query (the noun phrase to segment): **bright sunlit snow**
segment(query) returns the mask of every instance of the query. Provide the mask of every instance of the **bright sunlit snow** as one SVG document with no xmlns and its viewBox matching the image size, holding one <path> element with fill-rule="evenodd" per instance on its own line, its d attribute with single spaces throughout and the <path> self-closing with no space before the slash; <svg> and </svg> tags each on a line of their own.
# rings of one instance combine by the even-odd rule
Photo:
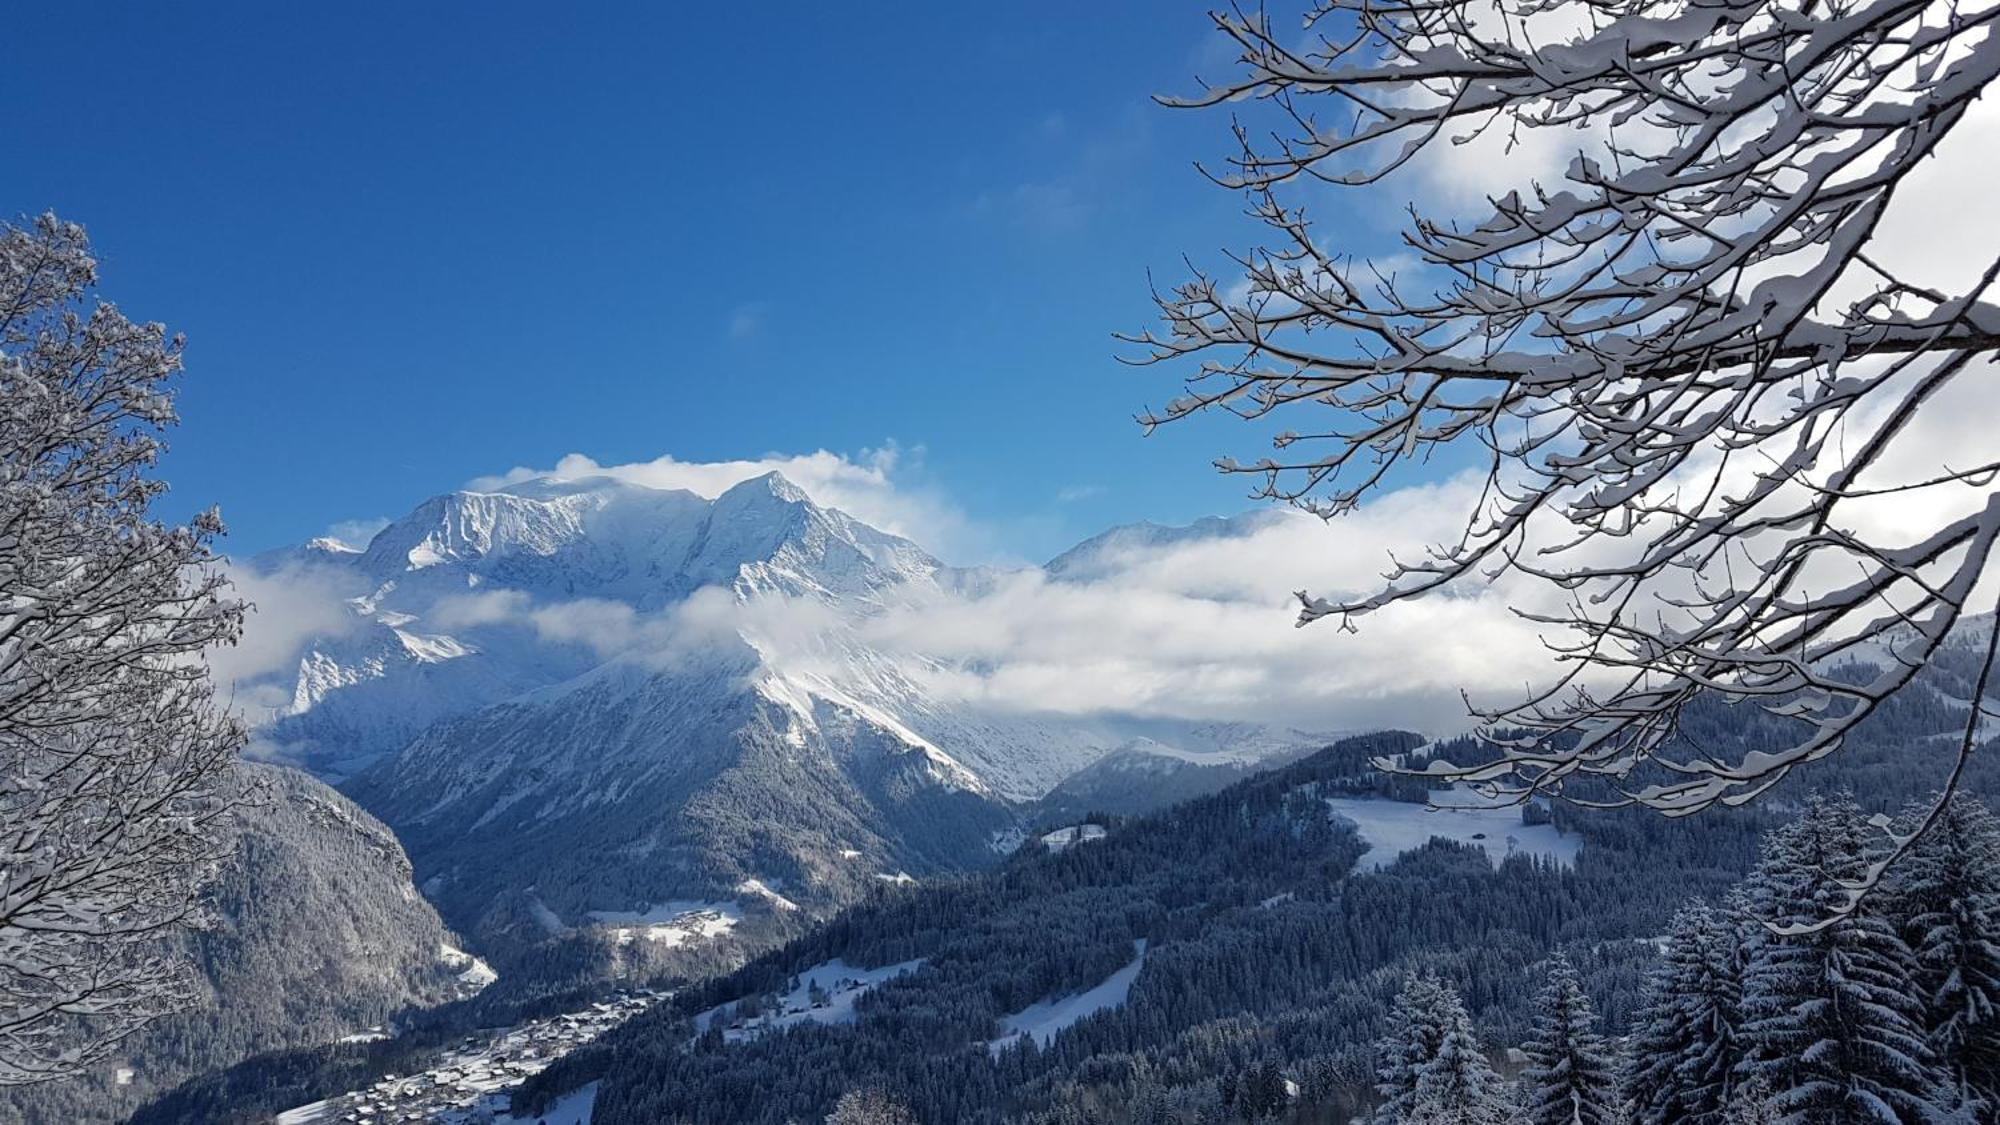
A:
<svg viewBox="0 0 2000 1125">
<path fill-rule="evenodd" d="M 698 1014 L 693 1021 L 697 1032 L 704 1032 L 719 1019 L 723 1019 L 725 1041 L 739 1042 L 770 1031 L 808 1022 L 829 1025 L 851 1023 L 855 1018 L 855 1003 L 880 983 L 919 969 L 925 961 L 918 959 L 870 969 L 857 969 L 836 958 L 798 973 L 797 987 L 778 997 L 774 1011 L 749 1019 L 729 1019 L 738 1004 L 723 1004 Z M 822 992 L 821 1004 L 814 1006 L 812 994 L 815 984 Z"/>
<path fill-rule="evenodd" d="M 712 902 L 672 901 L 641 911 L 588 911 L 591 921 L 612 925 L 612 938 L 621 945 L 639 938 L 660 943 L 672 948 L 696 939 L 711 939 L 727 933 L 742 921 L 742 912 L 734 901 Z"/>
<path fill-rule="evenodd" d="M 1079 843 L 1102 839 L 1106 834 L 1105 826 L 1087 823 L 1061 828 L 1045 834 L 1040 839 L 1049 851 L 1060 851 Z"/>
<path fill-rule="evenodd" d="M 1100 983 L 1082 992 L 1036 1003 L 1021 1011 L 1002 1018 L 1000 1024 L 1003 1034 L 988 1043 L 989 1050 L 995 1057 L 1024 1037 L 1032 1037 L 1040 1047 L 1047 1047 L 1058 1033 L 1094 1013 L 1123 1004 L 1144 964 L 1148 943 L 1141 939 L 1134 942 L 1135 958 Z"/>
<path fill-rule="evenodd" d="M 518 1117 L 502 1112 L 492 1118 L 491 1125 L 590 1125 L 599 1086 L 599 1082 L 592 1082 L 577 1090 L 561 1097 L 547 1107 L 541 1114 L 527 1117 Z"/>
<path fill-rule="evenodd" d="M 1510 853 L 1549 857 L 1566 866 L 1572 865 L 1581 846 L 1580 837 L 1563 835 L 1552 825 L 1523 825 L 1519 807 L 1488 808 L 1466 807 L 1467 797 L 1447 790 L 1432 791 L 1430 806 L 1379 798 L 1326 798 L 1326 803 L 1334 816 L 1353 824 L 1370 849 L 1356 862 L 1357 872 L 1385 868 L 1405 852 L 1425 846 L 1434 836 L 1482 847 L 1496 868 Z"/>
</svg>

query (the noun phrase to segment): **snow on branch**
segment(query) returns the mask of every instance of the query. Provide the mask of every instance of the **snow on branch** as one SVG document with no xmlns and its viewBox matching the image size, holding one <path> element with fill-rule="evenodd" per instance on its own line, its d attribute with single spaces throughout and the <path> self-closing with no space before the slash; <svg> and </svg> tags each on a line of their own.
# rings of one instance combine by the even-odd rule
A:
<svg viewBox="0 0 2000 1125">
<path fill-rule="evenodd" d="M 1466 582 L 1510 576 L 1552 590 L 1557 608 L 1519 607 L 1546 630 L 1559 673 L 1523 700 L 1476 711 L 1504 752 L 1497 763 L 1430 768 L 1505 799 L 1560 792 L 1571 777 L 1606 779 L 1626 801 L 1678 815 L 1751 800 L 1795 767 L 1836 751 L 1853 727 L 1918 673 L 1961 617 L 2000 536 L 1996 463 L 1947 464 L 1914 480 L 1893 475 L 1919 437 L 1918 416 L 1954 385 L 1991 378 L 2000 314 L 1991 297 L 2000 251 L 1974 245 L 1976 279 L 1953 290 L 1885 267 L 1878 235 L 1909 175 L 1959 123 L 2000 70 L 1999 5 L 1910 0 L 1322 0 L 1306 12 L 1304 36 L 1237 8 L 1213 19 L 1240 52 L 1236 77 L 1170 105 L 1236 108 L 1236 153 L 1210 178 L 1244 194 L 1269 243 L 1233 259 L 1241 277 L 1200 273 L 1156 297 L 1164 327 L 1132 337 L 1136 364 L 1185 363 L 1187 393 L 1140 419 L 1149 429 L 1213 409 L 1312 427 L 1276 437 L 1274 455 L 1220 467 L 1258 479 L 1257 494 L 1334 517 L 1449 445 L 1476 449 L 1486 482 L 1457 539 L 1395 565 L 1375 591 L 1301 596 L 1301 623 L 1358 617 Z M 1495 129 L 1512 140 L 1540 131 L 1575 149 L 1557 184 L 1522 187 L 1455 219 L 1412 211 L 1401 241 L 1415 268 L 1374 267 L 1326 245 L 1306 206 L 1350 188 L 1381 194 L 1399 168 Z M 1800 721 L 1801 735 L 1784 750 L 1721 757 L 1673 752 L 1685 707 L 1707 693 Z M 1945 512 L 1915 537 L 1872 530 L 1865 506 L 1921 495 Z M 1866 657 L 1878 670 L 1859 681 L 1842 666 Z"/>
<path fill-rule="evenodd" d="M 215 703 L 202 652 L 238 637 L 244 607 L 227 597 L 209 545 L 222 528 L 213 511 L 175 528 L 146 514 L 165 485 L 151 477 L 162 429 L 176 420 L 167 384 L 180 367 L 180 345 L 158 325 L 133 324 L 108 303 L 85 304 L 96 270 L 81 228 L 46 215 L 27 227 L 0 226 L 0 1086 L 72 1075 L 189 997 L 185 969 L 164 942 L 198 915 L 200 882 L 227 847 L 242 731 Z"/>
</svg>

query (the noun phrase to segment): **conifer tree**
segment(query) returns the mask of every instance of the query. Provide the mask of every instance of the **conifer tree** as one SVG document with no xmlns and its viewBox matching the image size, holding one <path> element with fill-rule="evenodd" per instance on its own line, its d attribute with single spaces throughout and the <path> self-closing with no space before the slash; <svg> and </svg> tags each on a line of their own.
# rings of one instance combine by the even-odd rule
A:
<svg viewBox="0 0 2000 1125">
<path fill-rule="evenodd" d="M 1663 959 L 1648 976 L 1633 1030 L 1624 1083 L 1635 1125 L 1719 1125 L 1725 1119 L 1734 1088 L 1733 1070 L 1740 1060 L 1741 961 L 1735 926 L 1706 903 L 1697 899 L 1677 913 L 1670 927 Z"/>
<path fill-rule="evenodd" d="M 1240 1088 L 1246 1119 L 1257 1120 L 1281 1112 L 1288 1100 L 1284 1077 L 1276 1062 L 1267 1060 L 1246 1074 Z"/>
<path fill-rule="evenodd" d="M 1376 1115 L 1379 1125 L 1495 1125 L 1508 1119 L 1505 1089 L 1481 1048 L 1462 1000 L 1451 986 L 1430 973 L 1409 977 L 1392 1011 L 1391 1029 L 1379 1045 L 1381 1060 L 1378 1089 L 1385 1100 Z"/>
<path fill-rule="evenodd" d="M 1411 1106 L 1399 1125 L 1439 1125 L 1447 1121 L 1459 1125 L 1500 1125 L 1511 1120 L 1505 1085 L 1492 1068 L 1455 993 L 1447 992 L 1453 1009 L 1436 1056 L 1420 1067 Z"/>
<path fill-rule="evenodd" d="M 1862 813 L 1851 799 L 1813 796 L 1797 821 L 1770 834 L 1758 869 L 1749 882 L 1752 910 L 1769 931 L 1750 954 L 1744 981 L 1746 1057 L 1738 1069 L 1739 1080 L 1759 1079 L 1771 1089 L 1764 1106 L 1781 1120 L 1804 1123 L 1897 1122 L 1907 1125 L 1945 1120 L 1922 1022 L 1923 1012 L 1914 995 L 1914 960 L 1893 927 L 1869 908 L 1852 909 L 1850 889 L 1861 883 L 1871 860 Z"/>
<path fill-rule="evenodd" d="M 1523 1075 L 1525 1120 L 1531 1125 L 1614 1125 L 1617 1115 L 1616 1076 L 1609 1051 L 1598 1032 L 1595 1012 L 1572 963 L 1560 952 L 1548 961 L 1549 980 L 1537 997 L 1533 1038 L 1523 1047 L 1530 1065 Z"/>
<path fill-rule="evenodd" d="M 1980 1119 L 2000 1119 L 2000 821 L 1979 800 L 1959 795 L 1943 806 L 1937 819 L 1919 836 L 1896 873 L 1891 908 L 1913 953 L 1927 1037 L 1938 1064 L 1968 1116 Z M 1921 801 L 1915 808 L 1926 811 L 1932 804 Z"/>
<path fill-rule="evenodd" d="M 1407 1115 L 1413 1104 L 1422 1067 L 1438 1056 L 1449 1019 L 1446 985 L 1429 972 L 1411 975 L 1404 983 L 1390 1014 L 1390 1030 L 1378 1044 L 1379 1065 L 1377 1090 L 1384 1100 L 1377 1114 L 1378 1125 L 1395 1125 Z M 1454 995 L 1449 1003 L 1458 1003 Z"/>
</svg>

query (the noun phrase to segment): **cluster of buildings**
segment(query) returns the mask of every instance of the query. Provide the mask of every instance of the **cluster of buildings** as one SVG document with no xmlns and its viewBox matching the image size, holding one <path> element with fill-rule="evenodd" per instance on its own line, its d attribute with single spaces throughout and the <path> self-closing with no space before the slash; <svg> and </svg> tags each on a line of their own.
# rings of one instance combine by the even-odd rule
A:
<svg viewBox="0 0 2000 1125">
<path fill-rule="evenodd" d="M 614 991 L 609 998 L 580 1010 L 524 1023 L 500 1033 L 468 1036 L 460 1045 L 443 1053 L 429 1069 L 412 1075 L 389 1075 L 365 1089 L 290 1110 L 279 1116 L 279 1125 L 388 1125 L 392 1123 L 438 1123 L 456 1125 L 508 1121 L 504 1111 L 511 1091 L 556 1060 L 665 998 L 651 989 Z"/>
</svg>

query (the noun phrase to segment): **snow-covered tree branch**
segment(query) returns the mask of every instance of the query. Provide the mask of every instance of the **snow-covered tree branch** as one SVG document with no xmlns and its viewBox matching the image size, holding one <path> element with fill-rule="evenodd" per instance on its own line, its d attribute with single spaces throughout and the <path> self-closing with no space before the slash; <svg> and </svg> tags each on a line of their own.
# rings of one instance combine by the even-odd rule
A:
<svg viewBox="0 0 2000 1125">
<path fill-rule="evenodd" d="M 1558 595 L 1518 611 L 1546 627 L 1559 672 L 1524 698 L 1475 706 L 1506 752 L 1498 763 L 1438 771 L 1515 800 L 1585 775 L 1607 780 L 1627 799 L 1677 815 L 1754 798 L 1794 767 L 1836 751 L 1849 731 L 1921 669 L 1964 614 L 2000 537 L 2000 458 L 1923 448 L 1927 409 L 1981 379 L 2000 345 L 2000 250 L 1981 244 L 1955 284 L 1895 266 L 1881 235 L 1914 171 L 1953 132 L 2000 69 L 1999 5 L 1899 0 L 1321 0 L 1298 31 L 1240 9 L 1214 18 L 1239 51 L 1238 76 L 1176 105 L 1238 107 L 1237 152 L 1212 178 L 1246 194 L 1271 243 L 1234 259 L 1241 276 L 1200 273 L 1158 297 L 1165 328 L 1136 337 L 1138 363 L 1189 363 L 1188 393 L 1141 420 L 1153 427 L 1213 409 L 1306 427 L 1276 436 L 1274 456 L 1222 468 L 1260 480 L 1259 493 L 1332 517 L 1448 446 L 1472 450 L 1486 482 L 1457 539 L 1395 565 L 1375 591 L 1302 593 L 1301 623 L 1355 618 L 1468 581 L 1503 578 Z M 1411 210 L 1399 270 L 1369 263 L 1325 242 L 1308 206 L 1396 190 L 1392 172 L 1479 135 L 1556 138 L 1573 153 L 1557 184 L 1525 185 L 1455 219 Z M 1707 692 L 1800 720 L 1791 745 L 1752 756 L 1672 749 L 1684 707 Z"/>
<path fill-rule="evenodd" d="M 202 652 L 238 637 L 243 607 L 227 597 L 209 546 L 221 525 L 212 511 L 181 527 L 166 526 L 147 513 L 165 485 L 149 475 L 161 447 L 158 434 L 177 419 L 167 385 L 180 367 L 180 343 L 157 324 L 134 324 L 108 303 L 88 303 L 96 268 L 82 229 L 47 215 L 24 227 L 0 226 L 0 1085 L 29 1082 L 70 1074 L 184 999 L 184 969 L 160 955 L 160 939 L 196 915 L 200 881 L 225 846 L 241 730 L 215 703 Z"/>
</svg>

